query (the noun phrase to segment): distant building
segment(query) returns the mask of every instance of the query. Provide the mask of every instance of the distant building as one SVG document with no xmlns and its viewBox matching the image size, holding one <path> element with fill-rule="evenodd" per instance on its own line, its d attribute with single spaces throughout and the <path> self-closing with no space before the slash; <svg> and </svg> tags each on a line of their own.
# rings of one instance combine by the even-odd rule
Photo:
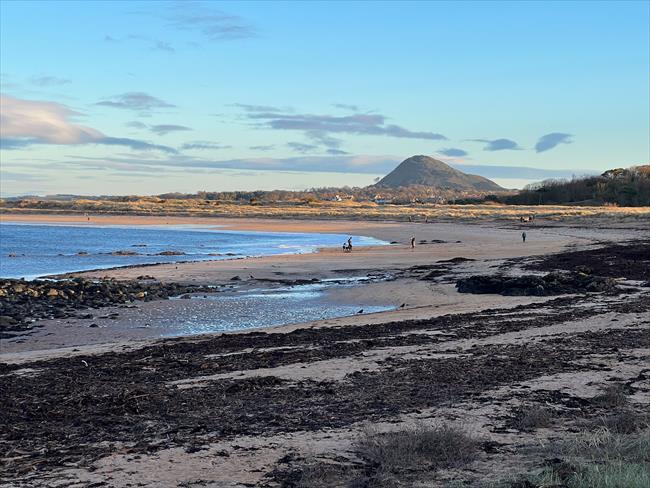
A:
<svg viewBox="0 0 650 488">
<path fill-rule="evenodd" d="M 393 200 L 388 198 L 383 197 L 381 194 L 376 194 L 373 199 L 372 201 L 377 204 L 389 204 L 393 202 Z"/>
</svg>

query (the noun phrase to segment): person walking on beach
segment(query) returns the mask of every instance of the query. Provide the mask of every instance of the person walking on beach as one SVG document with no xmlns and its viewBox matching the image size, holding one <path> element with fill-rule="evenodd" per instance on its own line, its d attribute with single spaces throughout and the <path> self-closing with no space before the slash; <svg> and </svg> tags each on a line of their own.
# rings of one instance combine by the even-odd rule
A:
<svg viewBox="0 0 650 488">
<path fill-rule="evenodd" d="M 522 242 L 525 243 L 526 241 L 526 232 L 524 231 L 521 236 L 522 236 Z"/>
<path fill-rule="evenodd" d="M 413 234 L 410 239 L 411 247 L 411 249 L 414 249 L 415 245 L 415 237 Z"/>
<path fill-rule="evenodd" d="M 351 251 L 352 249 L 352 237 L 350 236 L 347 241 L 347 245 L 348 251 Z"/>
</svg>

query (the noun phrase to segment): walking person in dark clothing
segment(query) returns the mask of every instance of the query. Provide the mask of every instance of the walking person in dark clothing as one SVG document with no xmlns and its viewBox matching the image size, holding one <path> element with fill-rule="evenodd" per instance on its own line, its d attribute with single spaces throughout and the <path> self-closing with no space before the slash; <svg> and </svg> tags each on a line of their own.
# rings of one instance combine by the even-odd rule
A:
<svg viewBox="0 0 650 488">
<path fill-rule="evenodd" d="M 522 235 L 522 242 L 524 243 L 526 242 L 526 238 L 527 236 L 525 231 L 523 231 L 521 237 Z"/>
<path fill-rule="evenodd" d="M 412 235 L 410 241 L 411 245 L 411 249 L 414 249 L 415 245 L 415 239 L 416 239 L 414 235 Z"/>
</svg>

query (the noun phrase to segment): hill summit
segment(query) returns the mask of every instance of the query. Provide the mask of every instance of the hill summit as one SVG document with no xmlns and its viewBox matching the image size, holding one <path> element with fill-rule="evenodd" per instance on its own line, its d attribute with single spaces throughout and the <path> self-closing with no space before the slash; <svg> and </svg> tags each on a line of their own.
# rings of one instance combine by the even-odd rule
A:
<svg viewBox="0 0 650 488">
<path fill-rule="evenodd" d="M 408 158 L 401 163 L 391 172 L 379 181 L 375 186 L 382 187 L 401 187 L 415 185 L 421 185 L 447 189 L 471 191 L 498 191 L 504 189 L 494 182 L 481 176 L 464 173 L 436 159 L 423 155 L 417 155 Z"/>
</svg>

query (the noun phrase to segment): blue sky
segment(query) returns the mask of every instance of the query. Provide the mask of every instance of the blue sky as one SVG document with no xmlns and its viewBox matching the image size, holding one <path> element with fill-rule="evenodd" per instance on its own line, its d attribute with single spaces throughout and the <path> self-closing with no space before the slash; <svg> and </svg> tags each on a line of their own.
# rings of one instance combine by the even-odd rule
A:
<svg viewBox="0 0 650 488">
<path fill-rule="evenodd" d="M 0 71 L 2 75 L 2 110 L 1 189 L 2 195 L 62 193 L 93 194 L 155 193 L 178 191 L 291 188 L 369 184 L 411 154 L 427 154 L 511 187 L 546 178 L 601 171 L 613 167 L 648 164 L 650 149 L 650 43 L 648 2 L 295 2 L 0 2 Z"/>
</svg>

